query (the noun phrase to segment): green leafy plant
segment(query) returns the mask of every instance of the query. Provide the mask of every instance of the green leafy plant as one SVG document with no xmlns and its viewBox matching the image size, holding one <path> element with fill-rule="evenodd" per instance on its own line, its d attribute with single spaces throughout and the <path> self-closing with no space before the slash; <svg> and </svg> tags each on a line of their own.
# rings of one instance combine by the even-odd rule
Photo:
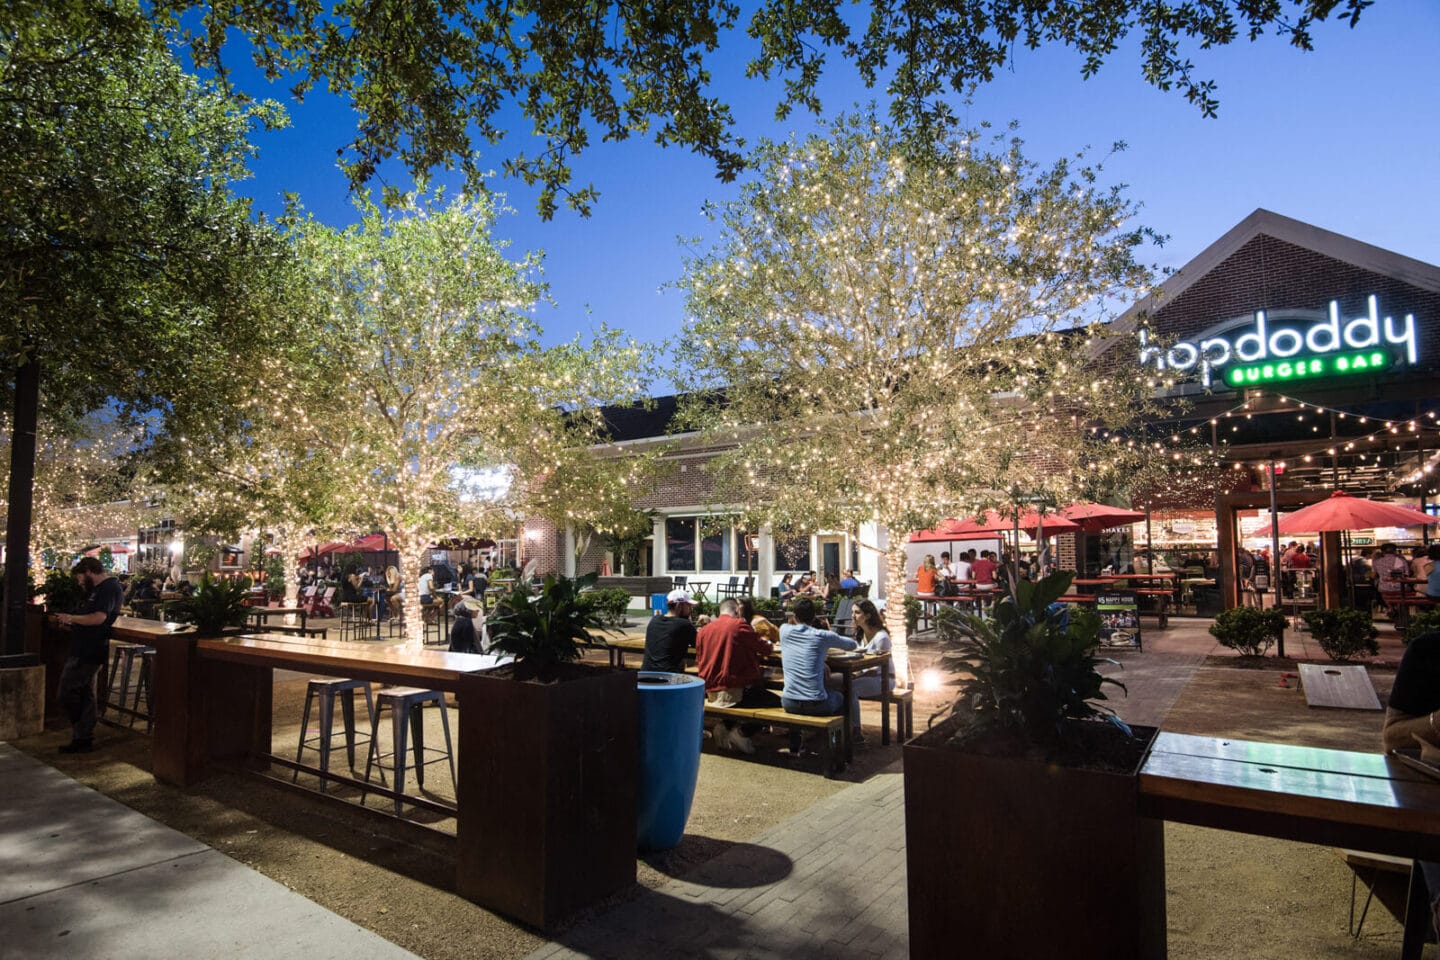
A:
<svg viewBox="0 0 1440 960">
<path fill-rule="evenodd" d="M 964 621 L 962 612 L 951 604 L 942 604 L 937 611 L 935 619 L 938 638 L 942 643 L 958 643 L 968 634 L 968 628 Z"/>
<path fill-rule="evenodd" d="M 1219 612 L 1209 630 L 1222 646 L 1236 650 L 1243 656 L 1262 656 L 1282 634 L 1286 625 L 1286 617 L 1282 611 L 1275 609 L 1262 610 L 1257 608 L 1242 606 Z"/>
<path fill-rule="evenodd" d="M 1376 640 L 1378 633 L 1368 612 L 1355 609 L 1317 610 L 1304 613 L 1303 619 L 1322 649 L 1332 660 L 1347 661 L 1362 653 L 1367 653 L 1372 656 L 1378 655 L 1379 647 Z"/>
<path fill-rule="evenodd" d="M 497 599 L 495 609 L 487 621 L 492 651 L 516 657 L 516 677 L 520 679 L 556 680 L 561 664 L 580 659 L 582 647 L 599 645 L 590 631 L 605 629 L 590 603 L 582 597 L 581 591 L 592 587 L 598 576 L 591 574 L 574 580 L 561 576 L 547 575 L 534 595 L 528 584 L 521 582 Z"/>
<path fill-rule="evenodd" d="M 912 597 L 906 597 L 904 601 L 904 614 L 907 633 L 912 633 L 916 631 L 923 608 L 921 601 Z"/>
<path fill-rule="evenodd" d="M 582 601 L 588 603 L 600 621 L 609 627 L 617 627 L 624 623 L 631 600 L 629 593 L 621 588 L 606 588 L 586 592 L 581 595 Z"/>
<path fill-rule="evenodd" d="M 192 596 L 172 606 L 168 615 L 176 622 L 195 624 L 197 633 L 204 635 L 217 635 L 226 628 L 245 626 L 249 610 L 244 601 L 250 596 L 250 581 L 246 578 L 227 579 L 217 578 L 206 572 L 202 577 Z"/>
<path fill-rule="evenodd" d="M 84 592 L 73 576 L 66 571 L 55 569 L 48 571 L 40 591 L 45 595 L 47 609 L 52 612 L 69 612 L 77 608 L 84 596 Z"/>
<path fill-rule="evenodd" d="M 1099 643 L 1099 618 L 1075 615 L 1055 602 L 1069 589 L 1074 573 L 1061 571 L 1036 582 L 1019 580 L 1013 593 L 995 604 L 989 619 L 968 613 L 958 615 L 970 634 L 957 640 L 959 658 L 950 658 L 957 668 L 973 674 L 954 709 L 969 720 L 962 733 L 997 732 L 1037 745 L 1055 744 L 1066 738 L 1068 721 L 1102 718 L 1129 732 L 1109 708 L 1094 703 L 1105 700 L 1105 685 L 1125 686 L 1099 673 L 1098 665 L 1107 660 L 1094 656 Z"/>
<path fill-rule="evenodd" d="M 1407 644 L 1416 638 L 1426 633 L 1440 631 L 1440 609 L 1425 611 L 1412 611 L 1404 635 L 1404 639 Z"/>
</svg>

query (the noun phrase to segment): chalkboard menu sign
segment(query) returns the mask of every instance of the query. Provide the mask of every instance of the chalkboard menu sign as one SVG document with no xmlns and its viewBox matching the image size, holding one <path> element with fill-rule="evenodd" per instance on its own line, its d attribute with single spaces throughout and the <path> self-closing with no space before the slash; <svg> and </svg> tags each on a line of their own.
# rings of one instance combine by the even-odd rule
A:
<svg viewBox="0 0 1440 960">
<path fill-rule="evenodd" d="M 1096 610 L 1101 619 L 1100 639 L 1107 646 L 1132 647 L 1139 648 L 1141 644 L 1141 631 L 1137 593 L 1132 590 L 1116 590 L 1100 593 L 1097 597 Z"/>
</svg>

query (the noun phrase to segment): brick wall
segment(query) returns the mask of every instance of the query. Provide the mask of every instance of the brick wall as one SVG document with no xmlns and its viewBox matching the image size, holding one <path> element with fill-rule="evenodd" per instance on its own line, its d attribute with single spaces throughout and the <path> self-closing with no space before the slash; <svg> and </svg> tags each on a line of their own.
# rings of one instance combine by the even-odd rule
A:
<svg viewBox="0 0 1440 960">
<path fill-rule="evenodd" d="M 521 549 L 524 563 L 534 560 L 536 564 L 534 572 L 539 575 L 563 573 L 564 568 L 563 561 L 564 555 L 563 532 L 548 520 L 532 518 L 525 521 L 521 534 L 522 540 Z"/>
</svg>

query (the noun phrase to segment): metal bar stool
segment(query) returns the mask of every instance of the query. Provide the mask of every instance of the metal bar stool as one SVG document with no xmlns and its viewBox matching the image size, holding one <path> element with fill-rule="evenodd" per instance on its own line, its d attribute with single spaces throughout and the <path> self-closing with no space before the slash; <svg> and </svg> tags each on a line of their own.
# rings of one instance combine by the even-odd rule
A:
<svg viewBox="0 0 1440 960">
<path fill-rule="evenodd" d="M 320 758 L 320 789 L 323 794 L 328 787 L 328 773 L 332 740 L 335 733 L 333 729 L 335 699 L 341 698 L 343 725 L 348 762 L 351 770 L 355 769 L 356 730 L 355 725 L 355 692 L 363 692 L 371 725 L 371 733 L 367 741 L 367 756 L 372 753 L 376 710 L 369 681 L 351 679 L 322 677 L 309 679 L 296 758 L 298 764 L 306 748 L 317 750 Z M 307 735 L 312 705 L 319 698 L 319 732 L 313 737 Z M 299 778 L 297 769 L 292 776 L 292 782 Z"/>
<path fill-rule="evenodd" d="M 368 616 L 368 601 L 352 601 L 339 603 L 340 625 L 340 637 L 342 641 L 348 639 L 361 640 L 366 638 L 369 634 L 369 628 L 372 624 Z"/>
<path fill-rule="evenodd" d="M 154 666 L 157 652 L 154 647 L 144 647 L 140 653 L 140 665 L 139 676 L 134 697 L 134 711 L 130 716 L 130 725 L 133 729 L 135 718 L 142 717 L 146 722 L 146 734 L 151 733 L 153 728 L 153 710 L 152 697 Z M 146 706 L 142 714 L 140 710 L 140 701 L 143 694 Z"/>
<path fill-rule="evenodd" d="M 112 660 L 107 680 L 105 705 L 113 704 L 123 711 L 131 708 L 127 706 L 133 692 L 135 698 L 135 706 L 138 707 L 139 671 L 136 671 L 136 687 L 133 691 L 130 684 L 132 671 L 136 658 L 147 652 L 154 655 L 155 648 L 139 644 L 118 641 L 113 643 Z M 118 699 L 115 699 L 117 693 L 116 684 L 117 676 L 119 680 Z"/>
<path fill-rule="evenodd" d="M 423 716 L 425 705 L 438 705 L 445 739 L 445 751 L 433 748 L 427 752 L 441 754 L 448 760 L 453 787 L 455 783 L 455 768 L 445 695 L 442 691 L 405 687 L 390 687 L 379 690 L 375 714 L 372 718 L 371 744 L 364 779 L 369 782 L 372 763 L 379 766 L 383 783 L 383 759 L 392 758 L 395 793 L 403 794 L 407 761 L 407 728 L 413 744 L 413 763 L 417 784 L 422 789 L 424 785 L 424 768 L 429 763 L 440 762 L 440 757 L 425 760 Z M 383 754 L 378 751 L 378 732 L 379 714 L 387 708 L 391 710 L 393 751 Z M 401 813 L 401 799 L 397 796 L 394 801 L 396 815 Z M 362 793 L 361 802 L 363 807 L 366 796 Z"/>
</svg>

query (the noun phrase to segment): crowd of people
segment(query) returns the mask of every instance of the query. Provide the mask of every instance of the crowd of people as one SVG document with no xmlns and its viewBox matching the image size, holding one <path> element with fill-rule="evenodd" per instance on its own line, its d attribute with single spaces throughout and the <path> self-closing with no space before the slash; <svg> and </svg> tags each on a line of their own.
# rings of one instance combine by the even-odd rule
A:
<svg viewBox="0 0 1440 960">
<path fill-rule="evenodd" d="M 994 591 L 1013 564 L 1018 578 L 1023 580 L 1036 579 L 1054 571 L 1055 565 L 1052 558 L 1042 553 L 1015 557 L 1009 548 L 998 555 L 996 551 L 968 549 L 953 557 L 949 551 L 941 552 L 938 564 L 934 555 L 926 554 L 915 571 L 916 596 L 920 598 L 955 596 L 967 590 L 982 592 Z"/>
<path fill-rule="evenodd" d="M 696 602 L 686 589 L 679 587 L 667 594 L 665 615 L 652 618 L 647 627 L 641 670 L 682 672 L 693 655 L 699 677 L 705 682 L 707 699 L 720 706 L 783 708 L 786 713 L 814 716 L 838 716 L 845 711 L 840 679 L 827 669 L 826 658 L 831 650 L 852 651 L 862 646 L 865 653 L 890 653 L 891 643 L 878 607 L 867 598 L 854 601 L 854 639 L 830 629 L 815 598 L 803 595 L 794 600 L 784 624 L 778 625 L 757 613 L 753 598 L 728 598 L 720 602 L 716 618 L 695 617 Z M 754 754 L 754 740 L 760 725 L 718 721 L 710 734 L 718 748 Z M 882 682 L 878 670 L 855 676 L 849 720 L 855 737 L 861 739 L 858 699 L 880 695 Z M 778 692 L 766 684 L 765 660 L 779 649 L 784 680 Z M 797 756 L 803 747 L 797 728 L 790 735 L 789 751 Z"/>
<path fill-rule="evenodd" d="M 857 579 L 853 570 L 846 569 L 840 574 L 827 572 L 822 578 L 817 578 L 815 570 L 802 572 L 798 578 L 791 572 L 783 574 L 777 588 L 777 597 L 786 607 L 798 599 L 807 598 L 827 603 L 841 596 L 856 596 L 858 591 L 868 590 L 868 585 Z"/>
</svg>

